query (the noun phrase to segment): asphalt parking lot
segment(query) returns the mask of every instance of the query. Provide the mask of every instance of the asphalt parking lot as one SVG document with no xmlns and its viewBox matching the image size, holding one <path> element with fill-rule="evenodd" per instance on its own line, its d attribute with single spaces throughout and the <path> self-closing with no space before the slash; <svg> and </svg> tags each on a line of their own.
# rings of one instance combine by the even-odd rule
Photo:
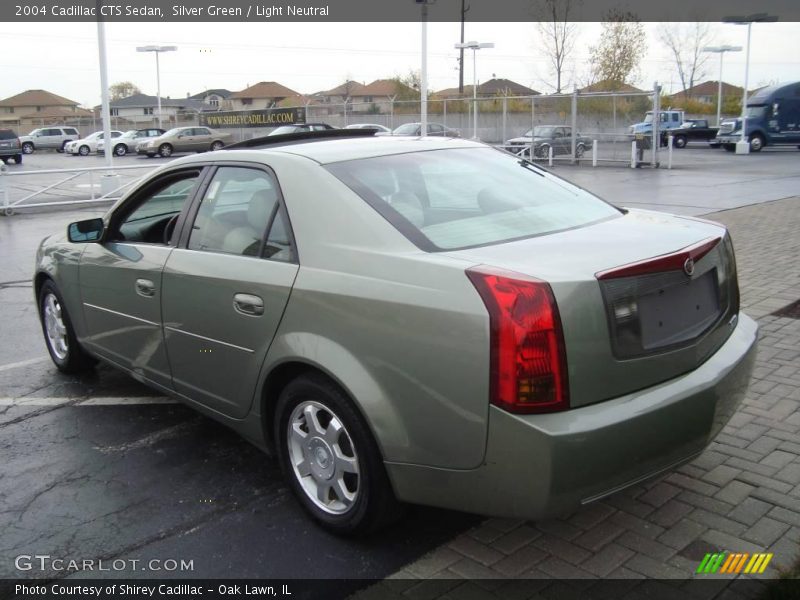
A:
<svg viewBox="0 0 800 600">
<path fill-rule="evenodd" d="M 337 539 L 313 526 L 282 482 L 276 463 L 220 425 L 104 366 L 87 378 L 59 375 L 46 356 L 29 281 L 38 240 L 72 221 L 102 213 L 102 207 L 33 212 L 0 219 L 0 445 L 5 464 L 0 476 L 0 578 L 62 576 L 54 571 L 17 571 L 13 559 L 20 554 L 48 554 L 62 558 L 193 559 L 194 572 L 141 572 L 132 567 L 114 574 L 132 577 L 167 577 L 404 578 L 410 583 L 381 597 L 465 597 L 458 580 L 497 577 L 686 577 L 709 548 L 775 552 L 776 560 L 767 577 L 798 556 L 800 533 L 800 321 L 772 314 L 800 297 L 798 229 L 800 222 L 800 152 L 780 150 L 742 157 L 701 148 L 676 150 L 674 170 L 555 166 L 557 173 L 620 205 L 699 215 L 711 214 L 731 227 L 736 242 L 744 309 L 761 322 L 763 334 L 753 391 L 729 427 L 700 459 L 661 480 L 627 490 L 566 518 L 538 523 L 514 522 L 415 507 L 398 526 L 372 539 L 360 541 Z M 66 164 L 102 166 L 102 157 L 67 157 L 52 152 L 27 155 L 19 170 L 61 168 Z M 450 587 L 421 589 L 417 578 L 445 577 L 454 582 Z M 117 163 L 154 166 L 165 161 L 130 156 Z M 342 581 L 330 595 L 346 595 L 352 588 Z M 85 197 L 85 188 L 76 188 L 68 198 Z"/>
</svg>

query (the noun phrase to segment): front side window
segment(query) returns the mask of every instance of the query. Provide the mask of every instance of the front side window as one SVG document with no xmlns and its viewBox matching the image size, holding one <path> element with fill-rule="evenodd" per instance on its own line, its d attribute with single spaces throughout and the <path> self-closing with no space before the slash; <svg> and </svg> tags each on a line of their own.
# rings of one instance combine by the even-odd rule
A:
<svg viewBox="0 0 800 600">
<path fill-rule="evenodd" d="M 254 257 L 263 256 L 277 260 L 293 260 L 288 224 L 283 213 L 279 215 L 280 195 L 277 182 L 272 174 L 260 169 L 241 167 L 222 167 L 217 170 L 201 202 L 188 242 L 188 249 Z"/>
<path fill-rule="evenodd" d="M 143 243 L 167 243 L 165 232 L 173 225 L 191 195 L 200 172 L 196 169 L 167 175 L 148 185 L 140 198 L 122 209 L 123 213 L 113 219 L 118 225 L 112 227 L 111 239 L 115 241 L 123 241 Z"/>
<path fill-rule="evenodd" d="M 620 211 L 585 191 L 542 171 L 515 157 L 490 148 L 437 150 L 346 161 L 329 165 L 328 170 L 365 200 L 411 241 L 425 251 L 450 250 L 499 243 L 561 231 L 620 216 Z"/>
</svg>

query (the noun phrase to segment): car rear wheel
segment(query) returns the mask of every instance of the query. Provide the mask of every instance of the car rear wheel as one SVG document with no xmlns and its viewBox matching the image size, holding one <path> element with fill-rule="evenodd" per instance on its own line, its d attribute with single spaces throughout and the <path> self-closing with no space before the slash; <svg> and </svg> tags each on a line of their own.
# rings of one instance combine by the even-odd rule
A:
<svg viewBox="0 0 800 600">
<path fill-rule="evenodd" d="M 47 348 L 52 360 L 58 369 L 65 373 L 76 373 L 88 370 L 97 362 L 83 350 L 77 340 L 68 314 L 65 307 L 63 300 L 52 281 L 48 280 L 43 284 L 39 294 L 39 304 L 40 318 Z"/>
<path fill-rule="evenodd" d="M 280 394 L 275 414 L 275 437 L 281 466 L 292 490 L 303 506 L 323 527 L 337 534 L 354 535 L 372 532 L 399 517 L 401 507 L 395 498 L 383 465 L 380 451 L 363 419 L 340 388 L 322 375 L 312 374 L 298 377 L 287 385 Z"/>
<path fill-rule="evenodd" d="M 127 153 L 127 148 L 125 144 L 118 144 L 114 147 L 114 151 L 113 151 L 116 156 L 125 156 Z"/>
<path fill-rule="evenodd" d="M 545 159 L 549 157 L 549 152 L 550 146 L 546 144 L 543 144 L 534 150 L 535 154 L 538 158 Z"/>
<path fill-rule="evenodd" d="M 682 148 L 686 147 L 687 143 L 687 138 L 684 136 L 676 136 L 674 139 L 674 144 L 676 148 Z"/>
<path fill-rule="evenodd" d="M 159 147 L 159 151 L 158 152 L 160 156 L 165 157 L 170 157 L 173 152 L 173 148 L 170 144 L 166 143 L 164 143 Z"/>
<path fill-rule="evenodd" d="M 221 149 L 224 147 L 224 143 L 221 141 L 217 140 L 211 144 L 210 150 L 212 151 L 216 151 Z"/>
<path fill-rule="evenodd" d="M 83 156 L 87 156 L 90 152 L 90 148 L 86 145 L 81 145 L 78 150 L 79 155 Z"/>
<path fill-rule="evenodd" d="M 25 154 L 29 154 L 33 153 L 35 148 L 34 147 L 33 143 L 29 142 L 24 142 L 22 145 L 22 152 Z"/>
</svg>

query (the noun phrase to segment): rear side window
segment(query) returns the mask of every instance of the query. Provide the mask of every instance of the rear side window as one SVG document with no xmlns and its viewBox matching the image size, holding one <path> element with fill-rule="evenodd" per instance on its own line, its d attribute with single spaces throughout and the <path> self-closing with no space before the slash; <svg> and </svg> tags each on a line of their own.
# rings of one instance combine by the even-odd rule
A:
<svg viewBox="0 0 800 600">
<path fill-rule="evenodd" d="M 370 204 L 412 242 L 425 251 L 452 250 L 499 243 L 552 233 L 586 225 L 620 215 L 620 211 L 589 193 L 505 153 L 489 148 L 437 150 L 355 160 L 327 165 L 328 170 Z"/>
<path fill-rule="evenodd" d="M 64 132 L 66 135 L 79 135 L 78 131 L 76 129 L 70 128 L 66 128 L 65 127 Z"/>
<path fill-rule="evenodd" d="M 12 130 L 8 129 L 0 129 L 0 140 L 4 140 L 15 139 L 17 138 L 17 136 Z"/>
<path fill-rule="evenodd" d="M 188 249 L 254 257 L 264 256 L 273 260 L 294 261 L 294 254 L 288 222 L 280 204 L 280 191 L 273 175 L 263 170 L 243 167 L 220 167 L 215 174 L 201 202 L 188 243 Z"/>
</svg>

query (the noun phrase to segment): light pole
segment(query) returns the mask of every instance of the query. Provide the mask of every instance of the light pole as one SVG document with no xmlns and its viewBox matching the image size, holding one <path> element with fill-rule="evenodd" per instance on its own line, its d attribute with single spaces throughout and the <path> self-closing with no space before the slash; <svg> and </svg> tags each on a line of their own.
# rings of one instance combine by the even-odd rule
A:
<svg viewBox="0 0 800 600">
<path fill-rule="evenodd" d="M 158 127 L 162 129 L 161 93 L 160 95 L 160 74 L 159 55 L 161 52 L 176 51 L 178 46 L 169 46 L 149 45 L 147 46 L 141 46 L 136 48 L 137 52 L 154 52 L 156 59 L 157 83 L 157 111 Z"/>
<path fill-rule="evenodd" d="M 494 48 L 494 43 L 480 43 L 476 41 L 468 41 L 470 42 L 456 44 L 453 46 L 457 49 L 471 49 L 473 52 L 473 139 L 478 139 L 477 126 L 477 85 L 476 62 L 476 58 L 477 50 L 485 48 Z"/>
<path fill-rule="evenodd" d="M 749 73 L 750 41 L 751 39 L 751 27 L 753 23 L 774 22 L 778 20 L 778 16 L 771 16 L 766 13 L 756 13 L 746 16 L 731 16 L 723 18 L 723 23 L 731 23 L 741 25 L 747 25 L 747 39 L 745 69 L 745 75 L 741 113 L 741 136 L 740 140 L 736 145 L 736 154 L 749 154 L 749 142 L 746 136 L 746 114 L 747 92 Z"/>
<path fill-rule="evenodd" d="M 722 94 L 723 57 L 725 52 L 737 52 L 742 50 L 742 46 L 736 46 L 724 45 L 722 46 L 707 46 L 703 48 L 703 52 L 718 53 L 720 57 L 719 64 L 718 98 L 717 107 L 717 119 L 716 124 L 718 128 L 720 126 L 721 118 Z"/>
</svg>

